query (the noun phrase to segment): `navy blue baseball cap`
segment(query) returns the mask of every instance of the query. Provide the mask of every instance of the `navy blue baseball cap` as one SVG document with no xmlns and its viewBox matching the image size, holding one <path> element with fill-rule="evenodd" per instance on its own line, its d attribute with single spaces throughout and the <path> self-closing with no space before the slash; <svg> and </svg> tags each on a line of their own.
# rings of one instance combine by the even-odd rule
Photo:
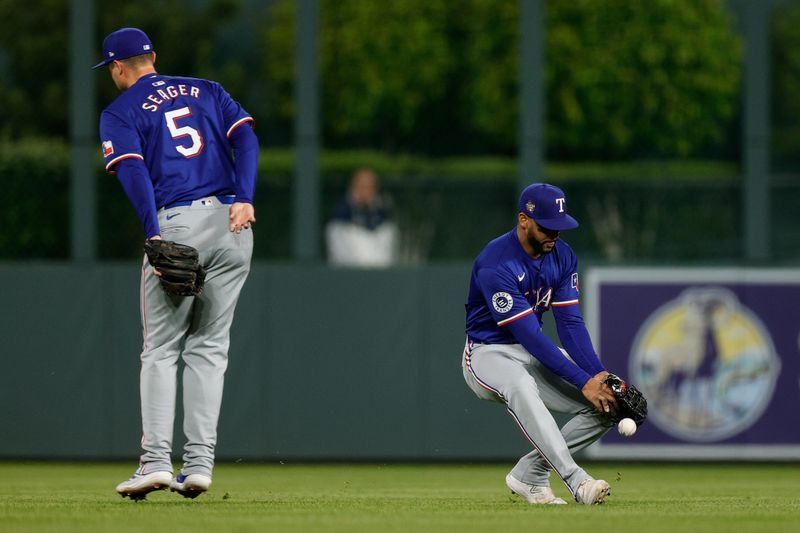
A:
<svg viewBox="0 0 800 533">
<path fill-rule="evenodd" d="M 540 183 L 535 183 L 525 188 L 519 197 L 519 211 L 533 220 L 543 228 L 561 231 L 577 228 L 579 225 L 577 221 L 567 213 L 567 208 L 565 194 L 561 189 L 552 185 Z"/>
<path fill-rule="evenodd" d="M 122 28 L 113 32 L 106 37 L 103 43 L 103 60 L 92 68 L 95 69 L 107 64 L 115 60 L 121 60 L 155 51 L 149 37 L 141 30 L 137 28 Z"/>
</svg>

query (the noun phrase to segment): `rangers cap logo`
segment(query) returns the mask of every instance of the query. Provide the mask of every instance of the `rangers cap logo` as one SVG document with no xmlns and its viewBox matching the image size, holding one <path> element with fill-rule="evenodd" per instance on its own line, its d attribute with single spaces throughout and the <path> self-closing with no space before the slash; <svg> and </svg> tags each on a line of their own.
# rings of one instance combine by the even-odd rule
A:
<svg viewBox="0 0 800 533">
<path fill-rule="evenodd" d="M 520 195 L 517 205 L 518 212 L 532 219 L 542 227 L 551 230 L 562 231 L 577 228 L 579 224 L 574 218 L 567 214 L 565 193 L 557 187 L 543 183 L 534 183 L 525 188 Z"/>
</svg>

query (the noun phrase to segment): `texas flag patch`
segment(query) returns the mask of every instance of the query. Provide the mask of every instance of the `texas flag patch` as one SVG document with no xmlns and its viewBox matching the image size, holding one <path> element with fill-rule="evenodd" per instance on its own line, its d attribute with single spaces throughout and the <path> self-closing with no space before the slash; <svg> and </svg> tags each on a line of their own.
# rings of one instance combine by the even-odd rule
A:
<svg viewBox="0 0 800 533">
<path fill-rule="evenodd" d="M 110 141 L 106 141 L 102 142 L 102 145 L 103 157 L 107 157 L 114 154 L 114 151 L 112 141 L 108 140 Z"/>
</svg>

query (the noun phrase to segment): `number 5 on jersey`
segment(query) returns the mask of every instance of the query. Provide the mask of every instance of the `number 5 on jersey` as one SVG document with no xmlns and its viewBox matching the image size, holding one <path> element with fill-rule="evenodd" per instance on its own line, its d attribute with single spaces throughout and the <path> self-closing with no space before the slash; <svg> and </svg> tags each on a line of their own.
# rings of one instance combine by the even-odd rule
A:
<svg viewBox="0 0 800 533">
<path fill-rule="evenodd" d="M 188 125 L 178 126 L 177 120 L 193 115 L 189 106 L 165 112 L 164 117 L 172 139 L 178 139 L 189 136 L 193 144 L 187 147 L 180 144 L 174 147 L 180 154 L 187 158 L 195 157 L 201 152 L 204 146 L 203 139 L 197 130 Z"/>
</svg>

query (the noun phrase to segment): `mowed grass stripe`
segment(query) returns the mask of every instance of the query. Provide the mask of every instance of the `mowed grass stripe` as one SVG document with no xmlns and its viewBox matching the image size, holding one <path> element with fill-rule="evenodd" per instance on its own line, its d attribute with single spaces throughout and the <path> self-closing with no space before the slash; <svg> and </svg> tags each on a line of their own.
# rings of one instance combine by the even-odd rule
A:
<svg viewBox="0 0 800 533">
<path fill-rule="evenodd" d="M 732 533 L 742 531 L 800 531 L 800 465 L 715 465 L 693 464 L 662 465 L 597 463 L 586 465 L 589 472 L 612 483 L 612 494 L 606 505 L 588 508 L 574 503 L 564 485 L 555 476 L 551 481 L 556 494 L 571 502 L 566 506 L 530 506 L 510 494 L 503 482 L 510 465 L 254 464 L 219 464 L 211 491 L 191 501 L 167 491 L 152 493 L 144 503 L 124 500 L 114 493 L 114 486 L 133 471 L 131 465 L 85 463 L 0 463 L 0 531 L 168 531 L 172 532 L 255 531 L 533 531 L 597 532 L 616 529 L 649 532 L 703 531 Z"/>
</svg>

